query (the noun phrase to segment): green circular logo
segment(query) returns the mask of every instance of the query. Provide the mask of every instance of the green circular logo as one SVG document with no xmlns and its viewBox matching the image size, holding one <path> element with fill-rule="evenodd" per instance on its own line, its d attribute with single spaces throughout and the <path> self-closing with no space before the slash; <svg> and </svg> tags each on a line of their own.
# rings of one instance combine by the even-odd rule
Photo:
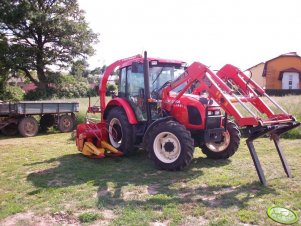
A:
<svg viewBox="0 0 301 226">
<path fill-rule="evenodd" d="M 297 222 L 298 220 L 298 215 L 292 210 L 286 208 L 280 207 L 269 207 L 267 211 L 267 215 L 273 220 L 279 223 L 286 224 L 292 224 Z"/>
</svg>

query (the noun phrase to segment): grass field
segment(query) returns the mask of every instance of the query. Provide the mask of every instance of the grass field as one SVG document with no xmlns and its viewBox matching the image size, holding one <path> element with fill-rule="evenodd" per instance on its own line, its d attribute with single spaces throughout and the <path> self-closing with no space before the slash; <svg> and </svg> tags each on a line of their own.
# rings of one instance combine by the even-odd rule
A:
<svg viewBox="0 0 301 226">
<path fill-rule="evenodd" d="M 61 134 L 53 130 L 45 134 L 30 138 L 12 137 L 0 137 L 0 225 L 60 225 L 64 224 L 81 225 L 167 225 L 278 225 L 267 217 L 266 212 L 267 208 L 274 205 L 278 205 L 291 208 L 301 215 L 301 139 L 282 139 L 281 143 L 284 150 L 294 178 L 287 178 L 284 172 L 277 154 L 271 141 L 266 138 L 259 139 L 255 143 L 269 185 L 265 188 L 260 184 L 251 158 L 243 138 L 238 153 L 228 160 L 209 160 L 196 148 L 193 163 L 184 170 L 179 172 L 169 172 L 157 170 L 144 151 L 140 151 L 130 157 L 110 158 L 95 160 L 86 158 L 78 152 L 70 133 Z M 300 221 L 294 225 L 301 225 Z"/>
</svg>

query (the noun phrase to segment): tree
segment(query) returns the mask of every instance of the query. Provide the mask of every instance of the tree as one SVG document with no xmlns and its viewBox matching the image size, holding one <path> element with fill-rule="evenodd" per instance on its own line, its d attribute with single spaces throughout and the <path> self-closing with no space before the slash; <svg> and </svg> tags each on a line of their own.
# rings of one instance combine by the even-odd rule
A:
<svg viewBox="0 0 301 226">
<path fill-rule="evenodd" d="M 2 93 L 4 91 L 6 83 L 8 79 L 9 72 L 9 68 L 6 65 L 5 61 L 0 56 L 0 93 Z M 0 34 L 0 55 L 3 55 L 1 54 L 7 51 L 8 45 L 7 40 L 4 35 Z"/>
<path fill-rule="evenodd" d="M 101 66 L 103 67 L 96 67 L 95 69 L 91 70 L 90 74 L 95 75 L 102 75 L 106 69 L 106 65 Z"/>
<path fill-rule="evenodd" d="M 6 49 L 0 55 L 1 60 L 11 69 L 24 71 L 26 77 L 27 77 L 41 89 L 47 88 L 47 71 L 50 70 L 49 66 L 54 65 L 61 67 L 66 67 L 75 59 L 81 59 L 94 54 L 93 43 L 98 41 L 98 35 L 91 30 L 85 20 L 84 15 L 84 11 L 80 10 L 78 5 L 77 0 L 0 0 L 0 33 L 5 36 L 10 47 Z M 36 71 L 37 77 L 31 75 L 30 71 Z"/>
<path fill-rule="evenodd" d="M 87 77 L 89 75 L 90 71 L 88 69 L 89 64 L 88 63 L 85 59 L 80 59 L 82 60 L 77 60 L 74 62 L 73 62 L 71 67 L 70 74 L 77 78 L 83 77 Z"/>
</svg>

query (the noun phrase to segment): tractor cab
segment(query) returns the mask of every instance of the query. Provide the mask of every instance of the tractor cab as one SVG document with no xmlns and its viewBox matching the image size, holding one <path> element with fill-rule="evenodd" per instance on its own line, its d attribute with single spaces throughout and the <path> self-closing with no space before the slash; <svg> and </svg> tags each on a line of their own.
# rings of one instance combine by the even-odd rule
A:
<svg viewBox="0 0 301 226">
<path fill-rule="evenodd" d="M 159 59 L 149 59 L 148 63 L 149 65 L 148 75 L 149 79 L 148 87 L 145 87 L 147 83 L 145 83 L 144 72 L 144 66 L 143 62 L 134 62 L 130 64 L 126 64 L 121 67 L 119 71 L 119 75 L 118 96 L 127 100 L 130 104 L 133 110 L 138 121 L 147 121 L 147 112 L 146 101 L 147 101 L 145 93 L 147 89 L 150 91 L 150 96 L 153 100 L 160 101 L 160 93 L 161 89 L 176 79 L 184 72 L 185 68 L 185 63 L 180 61 L 170 61 Z M 151 115 L 152 119 L 156 119 L 160 118 L 157 107 L 157 104 L 151 104 Z M 176 90 L 176 92 L 182 88 L 180 87 Z"/>
</svg>

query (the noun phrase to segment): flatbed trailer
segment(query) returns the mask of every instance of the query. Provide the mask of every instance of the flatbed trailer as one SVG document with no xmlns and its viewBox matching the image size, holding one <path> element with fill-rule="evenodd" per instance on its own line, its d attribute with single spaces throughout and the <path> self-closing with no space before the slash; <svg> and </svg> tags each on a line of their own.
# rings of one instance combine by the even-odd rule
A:
<svg viewBox="0 0 301 226">
<path fill-rule="evenodd" d="M 0 102 L 0 130 L 2 134 L 7 135 L 16 135 L 18 132 L 23 136 L 27 137 L 34 136 L 38 133 L 39 129 L 43 131 L 52 126 L 56 126 L 62 132 L 69 132 L 73 130 L 75 125 L 75 115 L 74 113 L 79 111 L 79 103 L 74 101 L 73 102 L 51 101 L 22 101 L 18 102 Z M 39 123 L 34 115 L 35 116 L 40 116 Z"/>
</svg>

